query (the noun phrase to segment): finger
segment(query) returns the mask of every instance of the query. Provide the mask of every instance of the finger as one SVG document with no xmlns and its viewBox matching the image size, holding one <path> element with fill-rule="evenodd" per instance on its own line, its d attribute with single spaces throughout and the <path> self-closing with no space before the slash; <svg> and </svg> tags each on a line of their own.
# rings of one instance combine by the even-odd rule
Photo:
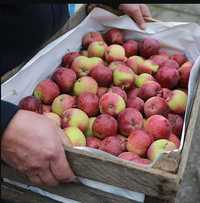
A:
<svg viewBox="0 0 200 203">
<path fill-rule="evenodd" d="M 144 18 L 141 11 L 139 6 L 135 7 L 137 8 L 131 9 L 128 11 L 128 15 L 132 17 L 141 29 L 144 29 L 145 27 L 145 23 Z"/>
<path fill-rule="evenodd" d="M 152 17 L 151 13 L 148 6 L 144 4 L 141 4 L 140 7 L 142 14 L 144 17 Z"/>
<path fill-rule="evenodd" d="M 50 168 L 48 169 L 39 171 L 39 176 L 41 180 L 44 184 L 44 185 L 49 186 L 54 186 L 58 185 L 59 182 L 56 179 L 50 170 Z"/>
<path fill-rule="evenodd" d="M 29 180 L 31 180 L 29 181 L 36 185 L 43 185 L 43 183 L 39 176 L 37 175 L 31 176 L 27 175 Z"/>
<path fill-rule="evenodd" d="M 58 154 L 58 155 L 55 159 L 50 161 L 50 169 L 53 174 L 57 180 L 61 181 L 62 182 L 69 182 L 74 180 L 75 178 L 75 176 L 71 169 L 67 160 L 65 156 L 64 149 L 62 149 Z"/>
</svg>

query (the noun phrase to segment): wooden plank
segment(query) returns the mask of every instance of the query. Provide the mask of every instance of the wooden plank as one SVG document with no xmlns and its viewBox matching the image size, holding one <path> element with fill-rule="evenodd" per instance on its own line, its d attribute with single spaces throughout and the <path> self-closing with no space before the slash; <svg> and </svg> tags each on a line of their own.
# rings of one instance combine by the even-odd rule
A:
<svg viewBox="0 0 200 203">
<path fill-rule="evenodd" d="M 145 196 L 145 200 L 144 203 L 175 203 L 175 198 L 167 200 L 160 199 L 155 197 L 147 196 Z"/>
<path fill-rule="evenodd" d="M 186 136 L 182 152 L 183 155 L 181 160 L 180 163 L 178 173 L 178 181 L 180 182 L 183 178 L 183 176 L 185 169 L 186 168 L 188 159 L 191 146 L 192 139 L 194 135 L 194 133 L 196 129 L 196 127 L 199 127 L 200 121 L 200 84 L 200 79 L 198 80 L 196 96 L 194 100 L 193 107 L 190 117 L 190 119 L 188 127 L 186 134 Z M 196 135 L 197 136 L 199 136 L 199 132 L 198 130 Z"/>
<path fill-rule="evenodd" d="M 1 200 L 4 200 L 11 201 L 11 203 L 46 203 L 60 203 L 58 202 L 46 197 L 44 197 L 36 193 L 22 189 L 12 185 L 5 183 L 1 183 Z"/>
<path fill-rule="evenodd" d="M 62 184 L 55 187 L 39 187 L 53 194 L 56 194 L 66 198 L 81 202 L 82 203 L 103 203 L 101 202 L 110 203 L 139 203 L 139 201 L 130 200 L 130 199 L 118 196 L 117 195 L 105 192 L 95 189 L 85 186 L 80 183 L 70 183 L 66 184 Z M 34 186 L 34 185 L 29 182 L 26 178 L 19 174 L 14 170 L 12 168 L 12 175 L 8 177 L 10 180 L 14 180 L 21 183 Z M 11 172 L 11 170 L 7 168 L 6 170 Z M 14 198 L 13 194 L 11 198 L 11 199 Z M 26 191 L 27 190 L 23 190 L 25 194 Z M 29 194 L 29 191 L 27 191 L 27 195 Z M 12 185 L 11 188 L 13 187 Z"/>
</svg>

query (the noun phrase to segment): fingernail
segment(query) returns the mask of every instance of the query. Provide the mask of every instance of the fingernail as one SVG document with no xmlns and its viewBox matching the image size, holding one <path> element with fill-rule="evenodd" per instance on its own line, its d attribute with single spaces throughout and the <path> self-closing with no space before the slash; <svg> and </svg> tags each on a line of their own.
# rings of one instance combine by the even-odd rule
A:
<svg viewBox="0 0 200 203">
<path fill-rule="evenodd" d="M 147 28 L 146 27 L 145 23 L 144 23 L 139 26 L 143 29 Z"/>
</svg>

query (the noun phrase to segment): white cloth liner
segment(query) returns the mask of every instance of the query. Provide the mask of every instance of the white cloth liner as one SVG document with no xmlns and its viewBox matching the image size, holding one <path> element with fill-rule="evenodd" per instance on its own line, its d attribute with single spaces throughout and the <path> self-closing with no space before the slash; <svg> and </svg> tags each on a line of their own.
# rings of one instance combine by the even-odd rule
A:
<svg viewBox="0 0 200 203">
<path fill-rule="evenodd" d="M 98 31 L 103 32 L 112 27 L 124 29 L 125 37 L 127 39 L 142 39 L 148 36 L 158 39 L 161 43 L 162 46 L 171 52 L 178 50 L 184 52 L 189 59 L 194 63 L 190 76 L 188 96 L 188 102 L 182 135 L 180 148 L 176 151 L 180 152 L 183 146 L 185 134 L 185 130 L 188 124 L 190 114 L 195 91 L 196 83 L 200 74 L 200 26 L 194 23 L 166 22 L 147 23 L 147 27 L 145 31 L 139 29 L 129 16 L 117 16 L 101 8 L 95 8 L 79 25 L 51 43 L 43 49 L 35 56 L 15 75 L 7 81 L 3 83 L 1 87 L 2 99 L 17 104 L 22 97 L 30 95 L 38 82 L 46 78 L 52 74 L 57 66 L 61 63 L 62 58 L 65 53 L 68 52 L 80 49 L 82 36 L 86 33 L 92 31 Z M 109 156 L 113 158 L 117 158 L 109 154 L 85 147 L 81 147 L 81 150 L 86 150 L 92 153 L 98 153 L 103 156 Z M 95 181 L 94 183 L 86 181 L 87 182 L 82 181 L 88 184 L 99 189 L 103 189 Z M 121 192 L 121 196 L 126 195 L 126 192 Z M 115 191 L 111 189 L 112 192 Z"/>
</svg>

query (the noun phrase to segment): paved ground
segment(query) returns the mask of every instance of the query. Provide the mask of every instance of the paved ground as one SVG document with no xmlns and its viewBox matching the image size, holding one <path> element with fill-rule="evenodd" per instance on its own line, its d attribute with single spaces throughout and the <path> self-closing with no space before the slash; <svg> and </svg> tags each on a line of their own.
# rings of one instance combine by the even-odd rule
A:
<svg viewBox="0 0 200 203">
<path fill-rule="evenodd" d="M 199 203 L 200 201 L 200 160 L 199 156 L 200 152 L 200 128 L 197 124 L 196 129 L 197 127 L 196 135 L 193 139 L 191 147 L 190 155 L 187 167 L 184 176 L 184 178 L 179 191 L 176 199 L 176 203 Z M 151 5 L 150 7 L 154 18 L 156 18 L 163 21 L 176 21 L 195 22 L 199 24 L 200 24 L 200 4 L 170 4 L 166 4 L 164 5 Z M 200 123 L 200 121 L 196 123 Z M 199 113 L 200 115 L 200 110 Z"/>
</svg>

